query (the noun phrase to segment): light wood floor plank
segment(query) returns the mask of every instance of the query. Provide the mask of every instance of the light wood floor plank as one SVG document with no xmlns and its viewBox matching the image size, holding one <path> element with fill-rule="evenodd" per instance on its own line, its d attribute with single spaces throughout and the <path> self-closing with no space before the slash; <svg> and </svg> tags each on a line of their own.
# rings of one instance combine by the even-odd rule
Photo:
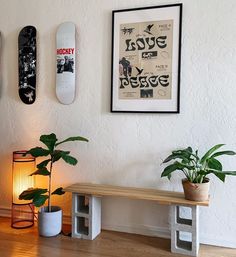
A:
<svg viewBox="0 0 236 257">
<path fill-rule="evenodd" d="M 98 238 L 92 241 L 76 239 L 60 235 L 52 238 L 47 238 L 39 237 L 37 233 L 37 228 L 35 227 L 28 229 L 18 230 L 10 228 L 10 220 L 6 218 L 0 218 L 0 257 L 183 257 L 183 255 L 170 253 L 170 240 L 152 237 L 109 231 L 102 231 Z M 236 249 L 232 249 L 201 245 L 199 257 L 236 257 Z"/>
</svg>

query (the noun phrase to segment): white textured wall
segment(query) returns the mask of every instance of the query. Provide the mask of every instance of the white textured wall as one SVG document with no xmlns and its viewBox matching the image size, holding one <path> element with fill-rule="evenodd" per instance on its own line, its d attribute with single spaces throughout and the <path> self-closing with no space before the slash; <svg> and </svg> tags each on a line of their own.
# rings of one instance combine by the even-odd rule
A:
<svg viewBox="0 0 236 257">
<path fill-rule="evenodd" d="M 110 97 L 111 43 L 111 10 L 165 4 L 170 1 L 138 0 L 40 0 L 0 0 L 0 29 L 3 35 L 2 64 L 2 78 L 0 100 L 0 208 L 10 208 L 11 198 L 11 151 L 36 146 L 40 134 L 54 132 L 60 137 L 64 137 L 79 134 L 90 138 L 90 144 L 68 144 L 68 148 L 79 158 L 79 164 L 76 168 L 60 164 L 56 166 L 57 172 L 53 181 L 55 185 L 68 185 L 75 182 L 84 181 L 141 187 L 147 187 L 181 191 L 179 176 L 175 176 L 171 182 L 160 178 L 161 169 L 160 164 L 172 149 L 191 145 L 204 151 L 214 144 L 224 142 L 231 148 L 236 149 L 236 103 L 235 99 L 236 87 L 236 1 L 208 0 L 184 0 L 183 19 L 181 96 L 181 111 L 180 115 L 162 114 L 113 114 L 109 113 Z M 119 199 L 115 200 L 107 198 L 103 202 L 103 227 L 121 230 L 168 236 L 168 207 L 156 205 L 150 202 L 134 201 Z M 213 178 L 211 190 L 211 207 L 201 209 L 201 242 L 229 246 L 236 246 L 236 221 L 235 217 L 236 205 L 236 178 L 226 180 L 225 185 Z M 72 21 L 77 25 L 78 35 L 79 60 L 77 74 L 77 99 L 71 106 L 60 105 L 55 96 L 55 34 L 57 25 L 65 21 Z M 31 107 L 20 102 L 17 91 L 17 38 L 21 27 L 30 24 L 36 26 L 38 33 L 38 69 L 37 100 Z M 57 201 L 63 205 L 66 215 L 70 212 L 70 196 Z M 227 169 L 236 169 L 236 159 L 231 157 L 223 160 Z"/>
</svg>

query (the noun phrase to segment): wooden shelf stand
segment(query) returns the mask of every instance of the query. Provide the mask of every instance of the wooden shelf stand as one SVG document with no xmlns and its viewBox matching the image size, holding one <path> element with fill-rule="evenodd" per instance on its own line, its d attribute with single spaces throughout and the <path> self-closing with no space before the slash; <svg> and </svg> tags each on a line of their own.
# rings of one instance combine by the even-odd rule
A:
<svg viewBox="0 0 236 257">
<path fill-rule="evenodd" d="M 143 188 L 125 187 L 109 185 L 86 183 L 77 183 L 65 188 L 65 192 L 72 192 L 72 237 L 94 240 L 93 239 L 101 233 L 101 198 L 105 196 L 123 197 L 133 199 L 148 200 L 153 201 L 158 204 L 170 205 L 171 217 L 171 251 L 175 253 L 179 253 L 194 256 L 198 256 L 199 246 L 199 206 L 208 206 L 210 201 L 199 202 L 186 200 L 183 193 Z M 192 217 L 187 218 L 181 217 L 180 212 L 181 208 L 189 208 Z M 183 239 L 182 232 L 190 234 L 190 240 Z"/>
</svg>

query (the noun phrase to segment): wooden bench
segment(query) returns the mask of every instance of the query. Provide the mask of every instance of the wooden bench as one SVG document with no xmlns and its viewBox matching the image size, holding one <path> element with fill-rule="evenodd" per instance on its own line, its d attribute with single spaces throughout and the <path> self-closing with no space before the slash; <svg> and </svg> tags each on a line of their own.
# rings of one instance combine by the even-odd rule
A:
<svg viewBox="0 0 236 257">
<path fill-rule="evenodd" d="M 148 200 L 153 201 L 158 204 L 170 205 L 171 217 L 171 251 L 175 253 L 179 253 L 188 255 L 197 256 L 199 248 L 199 210 L 198 206 L 208 206 L 210 201 L 199 202 L 191 201 L 184 199 L 184 193 L 141 188 L 125 187 L 117 186 L 86 183 L 77 183 L 65 188 L 65 192 L 72 192 L 72 237 L 87 239 L 93 240 L 101 231 L 101 197 L 106 196 L 123 197 L 133 199 Z M 183 218 L 180 214 L 180 210 L 183 206 L 191 209 L 191 218 Z M 186 232 L 191 233 L 191 241 L 185 241 L 180 237 L 181 232 Z"/>
</svg>

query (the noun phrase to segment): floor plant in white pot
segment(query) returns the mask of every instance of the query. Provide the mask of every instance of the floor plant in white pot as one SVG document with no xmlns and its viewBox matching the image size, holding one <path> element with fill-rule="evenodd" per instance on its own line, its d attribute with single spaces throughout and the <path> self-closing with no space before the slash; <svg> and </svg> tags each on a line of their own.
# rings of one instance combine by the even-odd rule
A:
<svg viewBox="0 0 236 257">
<path fill-rule="evenodd" d="M 183 188 L 184 188 L 185 198 L 189 200 L 199 201 L 203 201 L 208 200 L 209 194 L 209 183 L 210 181 L 208 177 L 209 174 L 213 174 L 222 181 L 224 182 L 227 175 L 236 175 L 236 171 L 223 171 L 223 167 L 221 163 L 217 158 L 224 155 L 235 155 L 236 153 L 233 151 L 225 150 L 227 151 L 217 151 L 225 144 L 219 144 L 214 146 L 210 149 L 201 157 L 199 157 L 198 150 L 195 151 L 190 147 L 183 149 L 172 151 L 172 154 L 167 157 L 163 162 L 164 163 L 172 162 L 164 170 L 161 175 L 161 177 L 167 177 L 170 179 L 173 172 L 178 171 L 182 171 L 186 178 L 182 180 Z"/>
<path fill-rule="evenodd" d="M 54 133 L 47 135 L 41 135 L 40 140 L 47 148 L 35 147 L 26 152 L 30 154 L 35 157 L 48 157 L 37 165 L 37 170 L 30 175 L 32 176 L 36 175 L 47 176 L 48 178 L 48 188 L 30 188 L 24 191 L 20 194 L 19 199 L 24 200 L 32 200 L 33 204 L 37 207 L 41 207 L 38 213 L 38 222 L 39 234 L 42 236 L 46 236 L 48 237 L 57 235 L 61 232 L 62 224 L 62 211 L 60 207 L 51 205 L 51 195 L 60 195 L 65 194 L 62 187 L 57 188 L 52 191 L 52 176 L 54 172 L 53 167 L 54 163 L 60 160 L 62 160 L 71 165 L 77 165 L 77 159 L 70 155 L 70 152 L 59 149 L 58 147 L 67 142 L 74 141 L 81 141 L 88 142 L 88 139 L 80 136 L 70 137 L 64 140 L 59 141 Z M 47 200 L 47 206 L 44 205 Z"/>
</svg>

